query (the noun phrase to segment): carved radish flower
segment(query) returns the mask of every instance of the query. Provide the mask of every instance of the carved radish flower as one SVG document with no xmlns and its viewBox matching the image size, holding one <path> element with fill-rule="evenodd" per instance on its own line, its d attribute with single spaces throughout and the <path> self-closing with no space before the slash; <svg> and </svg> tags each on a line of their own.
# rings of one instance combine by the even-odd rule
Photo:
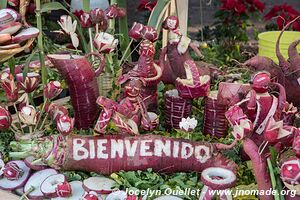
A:
<svg viewBox="0 0 300 200">
<path fill-rule="evenodd" d="M 240 121 L 243 120 L 247 119 L 247 117 L 244 113 L 242 109 L 242 108 L 238 107 L 240 106 L 235 105 L 231 107 L 230 107 L 226 113 L 225 114 L 225 115 L 227 119 L 231 125 L 232 126 L 237 125 L 235 124 L 240 124 Z"/>
<path fill-rule="evenodd" d="M 240 123 L 233 126 L 233 131 L 232 133 L 235 138 L 239 140 L 243 139 L 244 138 L 251 133 L 252 129 L 253 129 L 253 125 L 251 121 L 248 119 L 242 119 L 238 122 Z"/>
<path fill-rule="evenodd" d="M 16 75 L 16 78 L 21 88 L 25 90 L 26 93 L 30 93 L 34 91 L 38 86 L 40 81 L 40 75 L 38 73 L 32 72 L 30 73 L 28 73 L 26 78 L 24 80 L 23 75 L 23 73 L 20 73 Z"/>
<path fill-rule="evenodd" d="M 3 130 L 9 128 L 12 122 L 12 118 L 11 115 L 8 110 L 0 106 L 0 130 Z"/>
<path fill-rule="evenodd" d="M 90 192 L 86 194 L 82 197 L 82 200 L 98 200 L 98 197 L 96 192 L 90 191 L 92 192 Z"/>
<path fill-rule="evenodd" d="M 118 9 L 116 5 L 112 5 L 110 6 L 105 10 L 107 18 L 110 19 L 112 19 L 118 17 L 119 13 Z"/>
<path fill-rule="evenodd" d="M 134 23 L 130 30 L 128 34 L 130 38 L 135 39 L 133 40 L 137 40 L 141 39 L 143 35 L 142 36 L 142 31 L 144 27 L 144 25 L 140 23 L 134 22 Z"/>
<path fill-rule="evenodd" d="M 3 90 L 4 90 L 7 100 L 11 102 L 15 102 L 18 98 L 18 94 L 19 88 L 16 84 L 14 80 L 14 79 L 13 75 L 12 75 L 7 72 L 3 72 L 1 75 L 0 85 Z"/>
<path fill-rule="evenodd" d="M 180 130 L 181 129 L 185 131 L 191 131 L 195 129 L 197 125 L 197 123 L 198 123 L 196 119 L 194 118 L 186 117 L 188 118 L 182 118 L 180 122 L 179 123 Z"/>
<path fill-rule="evenodd" d="M 9 180 L 14 181 L 12 180 L 17 180 L 22 176 L 23 172 L 23 170 L 19 168 L 19 166 L 14 162 L 9 162 L 4 166 L 3 173 L 4 177 L 5 177 Z"/>
<path fill-rule="evenodd" d="M 45 87 L 43 91 L 44 96 L 48 99 L 52 99 L 59 95 L 62 91 L 61 85 L 59 81 L 50 81 Z"/>
<path fill-rule="evenodd" d="M 90 13 L 90 18 L 92 23 L 95 24 L 102 22 L 104 19 L 105 21 L 105 14 L 103 10 L 99 8 L 97 8 L 93 9 Z"/>
<path fill-rule="evenodd" d="M 292 185 L 296 185 L 300 184 L 300 159 L 298 158 L 292 158 L 287 161 L 283 163 L 280 169 L 280 171 L 281 179 L 285 182 Z"/>
<path fill-rule="evenodd" d="M 66 181 L 62 183 L 59 183 L 56 188 L 56 193 L 58 196 L 59 197 L 67 197 L 71 195 L 72 191 L 70 184 Z"/>
<path fill-rule="evenodd" d="M 64 106 L 58 105 L 54 103 L 49 103 L 51 104 L 46 104 L 45 109 L 45 110 L 50 116 L 54 121 L 58 121 L 57 120 L 60 116 L 67 115 L 68 115 L 68 110 Z"/>
<path fill-rule="evenodd" d="M 158 38 L 158 34 L 155 28 L 154 28 L 150 26 L 144 26 L 142 30 L 143 39 L 150 40 L 151 42 L 155 42 Z"/>
<path fill-rule="evenodd" d="M 80 24 L 81 24 L 83 28 L 88 28 L 93 26 L 91 17 L 90 13 L 84 12 L 80 17 Z"/>
<path fill-rule="evenodd" d="M 108 33 L 102 32 L 101 32 L 96 35 L 93 43 L 95 47 L 99 52 L 104 53 L 109 53 L 113 52 L 116 48 L 118 44 L 118 39 L 115 39 L 114 36 Z"/>
<path fill-rule="evenodd" d="M 18 114 L 19 114 L 19 117 L 21 121 L 22 122 L 27 125 L 36 125 L 37 120 L 38 116 L 38 114 L 33 106 L 29 105 L 28 106 L 24 106 L 20 111 Z"/>
<path fill-rule="evenodd" d="M 72 42 L 72 44 L 76 49 L 79 45 L 79 41 L 78 37 L 76 33 L 77 22 L 75 19 L 73 23 L 71 17 L 66 15 L 62 15 L 60 19 L 60 21 L 58 21 L 58 23 L 66 34 L 70 35 Z"/>
<path fill-rule="evenodd" d="M 163 28 L 169 30 L 176 30 L 179 26 L 179 19 L 175 16 L 170 16 L 166 18 L 163 23 Z"/>
<path fill-rule="evenodd" d="M 56 122 L 57 124 L 57 128 L 59 132 L 63 135 L 67 135 L 71 133 L 73 129 L 74 125 L 74 119 L 69 117 L 70 116 L 65 115 L 61 115 L 60 118 L 59 116 Z"/>
</svg>

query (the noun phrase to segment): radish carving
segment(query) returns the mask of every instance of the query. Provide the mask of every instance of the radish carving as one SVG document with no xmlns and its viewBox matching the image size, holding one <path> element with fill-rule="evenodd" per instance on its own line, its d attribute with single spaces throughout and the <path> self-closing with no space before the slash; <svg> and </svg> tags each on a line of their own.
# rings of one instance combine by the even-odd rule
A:
<svg viewBox="0 0 300 200">
<path fill-rule="evenodd" d="M 108 194 L 112 192 L 113 190 L 113 188 L 116 183 L 116 182 L 111 179 L 103 177 L 91 177 L 89 178 L 84 180 L 83 183 L 83 188 L 88 192 L 93 191 L 97 193 L 98 194 Z"/>
<path fill-rule="evenodd" d="M 66 140 L 57 139 L 58 136 L 52 136 L 28 142 L 23 141 L 18 144 L 11 145 L 21 147 L 17 150 L 23 152 L 11 152 L 10 157 L 19 157 L 32 155 L 37 159 L 41 158 L 45 164 L 58 169 L 71 170 L 80 170 L 100 173 L 106 175 L 122 170 L 126 171 L 139 170 L 145 170 L 151 167 L 154 171 L 171 173 L 176 172 L 193 171 L 200 172 L 209 167 L 221 167 L 232 171 L 236 174 L 237 165 L 232 161 L 227 159 L 220 154 L 219 151 L 227 148 L 231 148 L 235 145 L 213 144 L 202 142 L 192 142 L 188 140 L 170 138 L 153 135 L 130 136 L 114 135 L 107 135 L 103 136 L 68 136 Z M 90 190 L 94 190 L 94 188 L 87 188 Z"/>
<path fill-rule="evenodd" d="M 88 62 L 86 58 L 82 56 L 72 55 L 48 55 L 48 57 L 53 64 L 59 71 L 67 82 L 68 83 L 71 99 L 72 104 L 75 111 L 75 127 L 79 129 L 88 129 L 94 122 L 97 116 L 98 112 L 98 107 L 96 103 L 96 100 L 99 95 L 98 92 L 98 88 L 96 78 L 104 69 L 103 59 L 101 55 L 93 53 L 99 57 L 102 63 L 96 71 L 93 70 L 91 66 Z"/>
<path fill-rule="evenodd" d="M 300 195 L 300 159 L 298 158 L 292 157 L 287 160 L 288 161 L 283 162 L 281 166 L 280 167 L 280 172 L 281 178 L 285 185 L 288 189 L 296 191 L 296 195 Z"/>
<path fill-rule="evenodd" d="M 40 186 L 40 189 L 44 196 L 49 198 L 60 197 L 69 197 L 72 192 L 70 184 L 67 182 L 66 177 L 62 174 L 55 174 L 51 175 L 44 180 Z"/>
</svg>

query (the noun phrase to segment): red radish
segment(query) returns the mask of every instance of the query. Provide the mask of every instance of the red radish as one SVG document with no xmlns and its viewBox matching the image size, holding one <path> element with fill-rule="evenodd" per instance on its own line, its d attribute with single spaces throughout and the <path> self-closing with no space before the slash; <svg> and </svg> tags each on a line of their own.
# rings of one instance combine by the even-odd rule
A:
<svg viewBox="0 0 300 200">
<path fill-rule="evenodd" d="M 20 3 L 20 1 L 18 0 L 8 0 L 7 3 L 11 6 L 15 7 L 19 5 Z"/>
<path fill-rule="evenodd" d="M 4 130 L 10 127 L 10 126 L 12 122 L 12 117 L 9 111 L 1 106 L 0 107 L 0 130 Z"/>
<path fill-rule="evenodd" d="M 33 186 L 33 191 L 28 194 L 28 197 L 31 199 L 44 199 L 44 195 L 40 189 L 41 184 L 43 183 L 45 179 L 52 175 L 57 174 L 57 171 L 53 169 L 45 169 L 34 173 L 28 180 L 24 187 L 24 192 L 30 191 L 30 190 Z"/>
<path fill-rule="evenodd" d="M 14 21 L 16 21 L 20 19 L 21 17 L 21 16 L 18 12 L 13 9 L 5 8 L 7 9 L 1 9 L 0 11 L 0 15 L 2 15 L 6 13 L 8 13 L 12 15 L 14 19 Z"/>
<path fill-rule="evenodd" d="M 5 12 L 5 13 L 3 12 L 1 13 L 0 14 L 0 26 L 6 25 L 11 23 L 15 21 L 13 17 L 10 13 Z"/>
<path fill-rule="evenodd" d="M 124 191 L 116 191 L 111 193 L 104 199 L 107 200 L 126 200 L 128 196 L 126 192 Z"/>
<path fill-rule="evenodd" d="M 78 200 L 82 198 L 85 192 L 82 186 L 83 185 L 81 181 L 72 181 L 74 182 L 70 182 L 70 184 L 72 192 L 71 196 L 67 197 L 61 197 L 53 198 L 50 200 Z"/>
<path fill-rule="evenodd" d="M 23 73 L 20 73 L 16 75 L 16 78 L 19 84 L 23 90 L 25 90 L 26 93 L 30 93 L 34 91 L 38 86 L 40 81 L 40 76 L 39 74 L 34 72 L 29 72 L 31 73 L 27 73 L 27 75 L 24 80 L 23 75 Z"/>
<path fill-rule="evenodd" d="M 135 39 L 133 40 L 138 40 L 142 38 L 142 32 L 144 25 L 140 23 L 134 22 L 133 25 L 128 34 L 130 38 Z"/>
<path fill-rule="evenodd" d="M 61 93 L 63 89 L 62 90 L 61 83 L 58 81 L 51 81 L 45 85 L 43 92 L 44 97 L 48 99 L 52 99 L 56 97 Z"/>
<path fill-rule="evenodd" d="M 166 196 L 162 196 L 154 199 L 155 200 L 183 200 L 183 199 L 178 197 L 169 195 L 164 195 Z"/>
<path fill-rule="evenodd" d="M 11 35 L 7 33 L 3 34 L 0 34 L 0 44 L 4 43 L 11 40 Z"/>
<path fill-rule="evenodd" d="M 222 190 L 230 188 L 234 186 L 236 182 L 237 179 L 235 173 L 230 170 L 224 168 L 216 167 L 212 167 L 205 169 L 201 174 L 201 179 L 204 184 L 209 187 L 215 190 Z"/>
<path fill-rule="evenodd" d="M 37 162 L 33 163 L 35 164 L 31 163 L 34 161 L 34 157 L 32 156 L 30 156 L 26 158 L 25 157 L 24 161 L 27 166 L 33 170 L 36 170 L 37 171 L 45 169 L 47 166 L 43 163 L 41 162 L 43 161 Z"/>
<path fill-rule="evenodd" d="M 179 19 L 175 16 L 170 16 L 168 17 L 164 20 L 164 21 L 162 25 L 164 29 L 170 30 L 174 31 L 175 30 L 179 27 Z"/>
<path fill-rule="evenodd" d="M 12 34 L 16 33 L 22 26 L 23 25 L 19 22 L 11 22 L 13 23 L 7 24 L 0 26 L 0 34 L 6 34 L 4 33 Z"/>
<path fill-rule="evenodd" d="M 48 57 L 55 67 L 56 67 L 68 84 L 71 98 L 72 105 L 75 111 L 75 127 L 78 129 L 88 129 L 95 121 L 98 116 L 98 112 L 99 108 L 96 102 L 99 95 L 99 91 L 97 83 L 96 77 L 100 75 L 105 67 L 105 63 L 102 56 L 98 54 L 93 55 L 98 56 L 101 61 L 101 63 L 98 69 L 94 71 L 86 57 L 81 56 L 77 55 L 58 55 L 48 55 Z"/>
<path fill-rule="evenodd" d="M 99 198 L 97 193 L 92 191 L 93 192 L 86 193 L 82 198 L 82 200 L 102 200 L 102 199 L 99 195 Z M 107 200 L 107 198 L 105 199 Z"/>
<path fill-rule="evenodd" d="M 133 136 L 116 135 L 92 136 L 80 136 L 70 135 L 64 138 L 60 135 L 54 135 L 31 141 L 26 144 L 22 143 L 16 151 L 20 152 L 11 152 L 10 156 L 15 157 L 26 154 L 35 156 L 38 159 L 42 158 L 46 164 L 57 169 L 72 170 L 81 170 L 100 173 L 106 175 L 122 170 L 127 171 L 152 169 L 161 173 L 184 172 L 194 171 L 200 172 L 209 167 L 220 167 L 236 171 L 237 165 L 232 161 L 221 155 L 219 151 L 225 149 L 224 144 L 214 144 L 206 142 L 197 142 L 181 139 L 171 138 L 155 135 L 143 135 Z M 108 191 L 112 191 L 110 187 L 103 182 L 106 178 L 97 178 L 86 179 L 84 184 L 86 189 L 91 190 L 95 189 L 97 191 L 105 190 L 104 185 Z M 93 185 L 98 179 L 103 180 Z M 38 148 L 41 145 L 46 148 Z"/>
<path fill-rule="evenodd" d="M 280 170 L 281 179 L 285 182 L 292 185 L 296 185 L 300 184 L 300 159 L 298 158 L 290 158 L 290 159 L 286 161 L 281 165 Z"/>
<path fill-rule="evenodd" d="M 22 187 L 26 182 L 29 177 L 30 172 L 30 168 L 27 167 L 24 162 L 20 160 L 15 160 L 17 161 L 11 161 L 7 164 L 11 163 L 15 163 L 18 167 L 18 168 L 22 170 L 22 173 L 20 177 L 16 180 L 10 180 L 5 177 L 1 179 L 0 180 L 0 189 L 7 190 L 13 190 Z"/>
<path fill-rule="evenodd" d="M 113 188 L 116 183 L 116 182 L 111 179 L 104 177 L 91 177 L 89 178 L 84 180 L 83 183 L 83 187 L 87 192 L 94 191 L 99 194 L 108 194 L 112 192 L 113 191 L 112 187 Z"/>
<path fill-rule="evenodd" d="M 19 48 L 21 47 L 20 44 L 10 44 L 8 45 L 0 46 L 0 50 L 5 50 Z"/>
<path fill-rule="evenodd" d="M 54 174 L 46 178 L 40 186 L 41 193 L 42 192 L 45 196 L 46 197 L 50 198 L 59 197 L 66 197 L 70 195 L 72 191 L 71 192 L 71 188 L 66 178 L 63 174 Z"/>
<path fill-rule="evenodd" d="M 16 163 L 12 161 L 12 162 L 7 163 L 4 167 L 3 172 L 4 177 L 11 181 L 18 180 L 22 175 L 24 173 L 22 169 L 20 169 L 20 167 L 16 164 L 18 163 Z"/>
<path fill-rule="evenodd" d="M 37 37 L 39 33 L 39 29 L 32 27 L 28 28 L 23 30 L 15 36 L 12 37 L 12 42 L 15 43 L 20 43 L 29 39 Z"/>
<path fill-rule="evenodd" d="M 246 96 L 251 89 L 251 88 L 250 84 L 231 83 L 225 82 L 221 82 L 219 85 L 218 89 L 217 102 L 220 104 L 228 106 L 232 106 L 237 103 L 241 101 L 243 98 L 244 100 Z"/>
</svg>

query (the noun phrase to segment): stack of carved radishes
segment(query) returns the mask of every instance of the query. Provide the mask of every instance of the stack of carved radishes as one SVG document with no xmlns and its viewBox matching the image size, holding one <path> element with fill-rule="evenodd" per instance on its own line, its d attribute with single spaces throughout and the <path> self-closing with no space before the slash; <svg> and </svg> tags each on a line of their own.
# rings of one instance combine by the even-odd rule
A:
<svg viewBox="0 0 300 200">
<path fill-rule="evenodd" d="M 32 27 L 22 28 L 22 23 L 18 21 L 21 19 L 20 15 L 15 10 L 9 9 L 1 9 L 0 12 L 0 50 L 7 50 L 11 49 L 20 48 L 23 42 L 24 42 L 30 39 L 37 37 L 39 33 L 39 29 Z"/>
<path fill-rule="evenodd" d="M 11 191 L 19 195 L 26 195 L 27 198 L 36 200 L 43 199 L 62 200 L 66 199 L 71 200 L 103 200 L 101 199 L 112 200 L 118 199 L 127 200 L 129 199 L 134 200 L 138 200 L 137 197 L 128 195 L 125 191 L 114 191 L 113 188 L 116 182 L 106 177 L 91 177 L 84 180 L 83 182 L 77 181 L 68 182 L 66 176 L 51 168 L 47 168 L 43 165 L 35 164 L 31 164 L 30 159 L 11 161 L 5 164 L 1 158 L 0 160 L 0 189 Z"/>
</svg>

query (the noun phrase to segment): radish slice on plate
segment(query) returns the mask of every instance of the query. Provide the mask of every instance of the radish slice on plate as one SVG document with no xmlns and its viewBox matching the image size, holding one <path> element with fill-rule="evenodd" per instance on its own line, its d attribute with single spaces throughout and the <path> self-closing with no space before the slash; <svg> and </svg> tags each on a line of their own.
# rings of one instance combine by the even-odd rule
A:
<svg viewBox="0 0 300 200">
<path fill-rule="evenodd" d="M 34 161 L 34 157 L 32 156 L 30 156 L 26 158 L 25 157 L 24 161 L 27 166 L 32 169 L 37 171 L 45 169 L 47 166 L 42 162 L 40 162 L 32 164 L 32 161 Z M 18 77 L 18 74 L 17 75 Z"/>
<path fill-rule="evenodd" d="M 81 198 L 85 193 L 84 189 L 83 188 L 83 183 L 80 181 L 72 181 L 74 182 L 70 182 L 71 190 L 72 188 L 72 193 L 70 197 L 63 198 L 63 197 L 52 198 L 51 200 L 77 200 L 81 199 Z"/>
<path fill-rule="evenodd" d="M 22 24 L 18 22 L 13 22 L 8 24 L 2 25 L 0 27 L 0 34 L 4 34 L 8 33 L 9 34 L 13 34 L 17 32 L 22 26 Z"/>
<path fill-rule="evenodd" d="M 39 33 L 39 29 L 32 27 L 28 28 L 23 30 L 22 31 L 12 38 L 12 42 L 15 43 L 20 43 L 29 39 L 37 37 Z"/>
<path fill-rule="evenodd" d="M 19 188 L 23 186 L 27 180 L 29 176 L 30 170 L 31 169 L 27 167 L 23 161 L 19 160 L 15 161 L 11 161 L 9 162 L 14 162 L 22 171 L 22 175 L 16 180 L 8 180 L 8 179 L 4 177 L 1 179 L 0 180 L 0 189 L 7 190 L 13 190 Z"/>
<path fill-rule="evenodd" d="M 28 197 L 34 199 L 43 199 L 44 195 L 40 189 L 41 184 L 42 184 L 45 179 L 52 175 L 57 174 L 57 171 L 53 169 L 45 169 L 34 173 L 29 179 L 25 185 L 24 188 L 24 192 L 25 192 L 29 191 L 32 187 L 34 188 L 33 191 L 28 194 Z"/>
<path fill-rule="evenodd" d="M 40 187 L 41 192 L 47 197 L 51 198 L 56 197 L 58 197 L 57 190 L 56 190 L 58 185 L 66 182 L 67 181 L 66 177 L 62 174 L 53 174 L 44 180 Z"/>
<path fill-rule="evenodd" d="M 167 196 L 163 196 L 153 199 L 156 200 L 182 200 L 184 199 L 175 196 L 165 195 Z"/>
<path fill-rule="evenodd" d="M 112 187 L 114 186 L 116 182 L 111 179 L 104 177 L 91 177 L 89 178 L 84 180 L 83 183 L 83 187 L 87 192 L 92 191 L 94 191 L 98 193 L 99 194 L 108 194 L 112 192 L 113 191 Z"/>
<path fill-rule="evenodd" d="M 127 193 L 124 191 L 117 191 L 110 193 L 106 198 L 105 200 L 126 200 L 127 198 Z"/>
</svg>

